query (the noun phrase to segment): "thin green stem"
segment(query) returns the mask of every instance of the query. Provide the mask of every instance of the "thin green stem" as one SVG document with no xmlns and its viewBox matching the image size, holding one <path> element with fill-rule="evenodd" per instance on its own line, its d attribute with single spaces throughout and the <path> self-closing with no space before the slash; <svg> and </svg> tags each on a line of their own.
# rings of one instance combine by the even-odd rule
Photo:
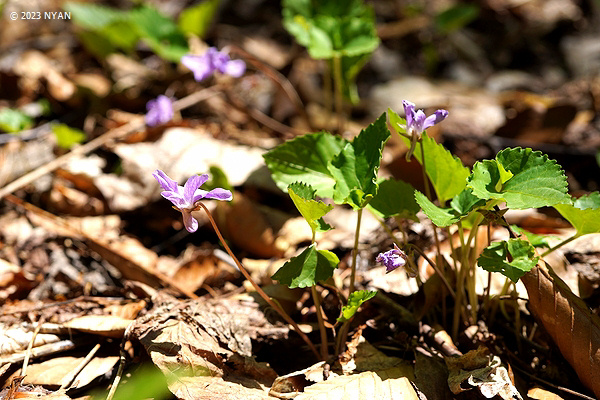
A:
<svg viewBox="0 0 600 400">
<path fill-rule="evenodd" d="M 349 293 L 354 292 L 355 288 L 356 267 L 358 250 L 359 238 L 361 222 L 363 209 L 362 208 L 357 211 L 357 223 L 355 233 L 355 237 L 353 253 L 351 272 L 350 288 Z"/>
<path fill-rule="evenodd" d="M 204 209 L 214 230 L 226 251 L 233 259 L 243 276 L 250 282 L 257 292 L 267 303 L 270 306 L 287 322 L 289 323 L 305 342 L 318 359 L 320 359 L 320 355 L 316 348 L 308 336 L 303 332 L 295 321 L 274 301 L 270 298 L 254 280 L 247 271 L 231 250 L 218 228 L 216 223 L 210 212 L 202 202 L 197 203 Z"/>
<path fill-rule="evenodd" d="M 425 155 L 423 143 L 421 140 L 420 151 L 421 149 L 421 162 L 423 178 L 424 183 L 425 187 L 425 193 L 427 197 L 430 201 L 433 201 L 431 192 L 430 187 L 430 181 L 428 176 L 426 172 L 426 166 Z M 433 229 L 434 233 L 434 240 L 436 248 L 437 254 L 437 262 L 439 265 L 442 257 L 441 250 L 438 235 L 437 226 L 432 222 Z"/>
<path fill-rule="evenodd" d="M 319 328 L 320 332 L 321 342 L 320 350 L 321 348 L 321 358 L 326 361 L 329 357 L 328 350 L 328 343 L 327 334 L 322 313 L 321 306 L 320 296 L 316 289 L 314 284 L 311 288 L 311 292 L 316 311 Z"/>
<path fill-rule="evenodd" d="M 344 128 L 343 103 L 343 95 L 342 88 L 343 84 L 342 79 L 342 73 L 341 56 L 333 56 L 333 75 L 335 87 L 335 104 L 336 112 L 338 120 L 338 134 L 342 135 Z"/>
<path fill-rule="evenodd" d="M 456 299 L 456 294 L 449 283 L 446 278 L 442 273 L 442 272 L 438 267 L 421 249 L 416 246 L 411 244 L 407 244 L 407 246 L 409 246 L 420 254 L 430 265 L 436 272 L 440 277 L 440 278 L 445 286 L 448 290 L 453 299 Z"/>
<path fill-rule="evenodd" d="M 493 303 L 491 309 L 490 313 L 488 326 L 492 326 L 495 320 L 498 307 L 500 307 L 502 312 L 507 319 L 509 319 L 503 302 L 500 300 L 508 291 L 512 282 L 509 278 L 505 278 L 505 282 L 502 289 L 500 293 L 497 297 L 497 301 Z"/>
<path fill-rule="evenodd" d="M 339 331 L 339 333 L 337 337 L 336 336 L 336 341 L 335 356 L 336 356 L 343 352 L 345 343 L 345 339 L 348 335 L 350 324 L 352 317 L 351 319 L 344 321 Z"/>
<path fill-rule="evenodd" d="M 549 249 L 543 253 L 541 255 L 542 258 L 546 256 L 559 248 L 569 243 L 575 239 L 579 237 L 578 233 L 562 241 L 556 245 Z"/>
<path fill-rule="evenodd" d="M 484 297 L 483 302 L 484 302 L 483 307 L 484 310 L 487 310 L 489 306 L 490 296 L 491 287 L 492 281 L 492 272 L 488 270 L 488 276 L 487 283 L 488 283 L 484 293 Z M 489 247 L 491 244 L 491 223 L 488 223 L 487 228 L 487 246 Z"/>
<path fill-rule="evenodd" d="M 466 275 L 467 275 L 469 269 L 468 256 L 468 246 L 464 238 L 464 230 L 460 220 L 457 224 L 459 232 L 461 244 L 461 257 L 460 270 L 457 276 L 456 289 L 456 296 L 454 312 L 453 313 L 452 330 L 451 334 L 455 340 L 458 336 L 461 313 L 465 317 L 464 313 L 463 302 L 464 291 Z"/>
</svg>

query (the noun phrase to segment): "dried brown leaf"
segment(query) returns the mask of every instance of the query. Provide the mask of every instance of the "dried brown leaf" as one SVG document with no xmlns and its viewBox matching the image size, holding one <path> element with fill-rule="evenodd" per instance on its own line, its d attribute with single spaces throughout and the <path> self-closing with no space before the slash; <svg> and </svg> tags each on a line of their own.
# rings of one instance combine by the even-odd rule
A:
<svg viewBox="0 0 600 400">
<path fill-rule="evenodd" d="M 65 327 L 83 332 L 90 333 L 113 338 L 121 338 L 127 328 L 134 320 L 130 320 L 115 316 L 103 315 L 87 315 L 89 316 L 84 316 L 73 319 L 63 324 Z"/>
<path fill-rule="evenodd" d="M 376 373 L 372 371 L 368 371 L 355 375 L 334 377 L 326 381 L 320 382 L 306 388 L 304 392 L 295 397 L 296 400 L 336 400 L 340 399 L 355 400 L 365 399 L 382 400 L 386 399 L 397 400 L 418 400 L 419 398 L 408 378 L 404 377 L 393 379 L 383 379 Z"/>
<path fill-rule="evenodd" d="M 30 343 L 33 336 L 33 331 L 29 331 L 21 327 L 8 327 L 0 325 L 0 354 L 2 356 L 15 353 L 26 349 Z M 57 335 L 44 333 L 38 333 L 35 338 L 33 345 L 34 348 L 46 344 L 59 342 L 61 340 Z"/>
<path fill-rule="evenodd" d="M 23 382 L 25 384 L 59 386 L 71 379 L 70 373 L 77 368 L 83 359 L 83 357 L 56 357 L 38 364 L 32 364 L 27 367 L 27 374 Z M 119 361 L 119 356 L 111 356 L 107 357 L 96 357 L 91 360 L 76 377 L 71 388 L 81 388 L 87 385 L 100 376 L 104 375 L 112 370 Z"/>
<path fill-rule="evenodd" d="M 449 371 L 448 384 L 451 390 L 454 394 L 458 394 L 476 387 L 487 398 L 498 396 L 505 400 L 517 399 L 522 400 L 522 397 L 515 387 L 509 376 L 507 369 L 502 365 L 499 357 L 490 355 L 486 347 L 480 346 L 478 349 L 470 351 L 464 355 L 459 357 L 449 357 L 445 358 L 446 363 Z"/>
<path fill-rule="evenodd" d="M 596 315 L 592 314 L 585 303 L 571 292 L 566 284 L 550 270 L 539 265 L 523 276 L 522 280 L 529 295 L 529 303 L 533 313 L 553 339 L 558 346 L 562 354 L 575 370 L 582 383 L 598 397 L 600 397 L 600 321 Z"/>
<path fill-rule="evenodd" d="M 251 337 L 255 338 L 270 326 L 256 305 L 230 299 L 208 300 L 199 300 L 182 303 L 160 305 L 142 318 L 137 320 L 134 326 L 130 329 L 131 337 L 138 339 L 146 349 L 154 363 L 167 377 L 169 388 L 177 397 L 184 399 L 211 399 L 216 397 L 226 399 L 266 399 L 266 385 L 270 385 L 276 376 L 275 372 L 265 364 L 252 361 Z"/>
<path fill-rule="evenodd" d="M 548 391 L 542 388 L 536 387 L 531 389 L 530 389 L 527 394 L 529 398 L 540 400 L 562 400 L 562 397 L 554 393 Z"/>
</svg>

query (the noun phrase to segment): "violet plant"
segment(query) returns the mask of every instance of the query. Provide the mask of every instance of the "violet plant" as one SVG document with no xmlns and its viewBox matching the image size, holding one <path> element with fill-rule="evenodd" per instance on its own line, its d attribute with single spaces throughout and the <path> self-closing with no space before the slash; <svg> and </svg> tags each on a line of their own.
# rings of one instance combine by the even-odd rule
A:
<svg viewBox="0 0 600 400">
<path fill-rule="evenodd" d="M 327 110 L 331 107 L 331 97 L 335 99 L 335 109 L 338 119 L 338 130 L 341 134 L 343 126 L 343 103 L 344 97 L 354 103 L 358 103 L 358 95 L 355 83 L 355 79 L 358 73 L 370 58 L 372 53 L 379 46 L 379 38 L 376 32 L 375 23 L 375 15 L 372 7 L 365 4 L 363 0 L 351 0 L 342 2 L 337 0 L 325 0 L 314 2 L 303 0 L 283 0 L 282 5 L 283 23 L 288 32 L 293 35 L 297 42 L 306 47 L 311 57 L 317 59 L 326 60 L 326 64 L 324 80 L 324 97 Z M 330 84 L 333 76 L 333 85 Z"/>
<path fill-rule="evenodd" d="M 326 132 L 308 134 L 283 143 L 263 156 L 276 184 L 294 199 L 293 187 L 308 186 L 312 189 L 311 202 L 319 198 L 331 198 L 335 204 L 351 205 L 358 214 L 348 300 L 338 320 L 342 325 L 336 337 L 336 353 L 341 351 L 348 325 L 359 305 L 374 296 L 374 292 L 355 291 L 355 259 L 360 231 L 360 217 L 365 207 L 384 223 L 384 218 L 394 217 L 418 220 L 416 213 L 422 210 L 435 227 L 446 230 L 453 250 L 450 273 L 454 273 L 454 279 L 448 279 L 439 264 L 444 260 L 437 244 L 438 258 L 433 262 L 416 246 L 398 241 L 390 230 L 386 228 L 396 243 L 393 249 L 379 254 L 376 261 L 384 264 L 388 271 L 403 266 L 409 273 L 415 269 L 410 256 L 415 250 L 432 265 L 455 301 L 452 331 L 456 333 L 461 323 L 472 324 L 480 310 L 475 291 L 474 268 L 478 265 L 490 272 L 499 272 L 515 283 L 539 261 L 534 247 L 525 236 L 517 237 L 511 229 L 512 239 L 492 243 L 479 255 L 475 252 L 478 228 L 483 224 L 502 222 L 502 214 L 508 209 L 520 209 L 553 206 L 577 229 L 576 235 L 544 253 L 544 255 L 576 237 L 600 231 L 600 196 L 597 192 L 574 201 L 567 193 L 566 177 L 558 164 L 540 152 L 521 148 L 507 148 L 498 153 L 495 159 L 477 162 L 471 170 L 441 145 L 427 135 L 426 130 L 449 116 L 447 110 L 438 110 L 429 117 L 412 103 L 404 101 L 405 120 L 392 110 L 388 110 L 389 123 L 410 148 L 410 153 L 422 165 L 426 194 L 419 192 L 407 183 L 393 179 L 378 179 L 377 174 L 383 148 L 389 136 L 384 114 L 351 142 Z M 310 274 L 320 262 L 304 262 L 307 250 L 284 266 L 272 277 L 291 287 L 312 287 L 330 277 Z M 459 232 L 461 250 L 456 252 L 448 229 L 453 226 Z M 303 216 L 312 224 L 306 212 L 294 201 Z M 436 196 L 429 190 L 430 184 Z M 504 204 L 506 208 L 498 210 Z"/>
<path fill-rule="evenodd" d="M 218 51 L 215 47 L 211 47 L 202 55 L 197 55 L 187 54 L 181 57 L 180 62 L 187 67 L 193 72 L 195 80 L 199 82 L 218 72 L 238 78 L 243 75 L 246 69 L 246 63 L 242 60 L 231 60 L 226 51 Z M 165 95 L 160 95 L 155 99 L 151 100 L 146 104 L 147 112 L 145 116 L 146 125 L 152 127 L 165 124 L 173 118 L 175 113 L 175 104 L 172 98 Z"/>
<path fill-rule="evenodd" d="M 211 47 L 202 55 L 197 55 L 187 54 L 181 58 L 181 62 L 193 72 L 195 80 L 199 82 L 207 78 L 217 71 L 225 75 L 229 75 L 236 78 L 242 76 L 246 69 L 245 63 L 241 60 L 231 60 L 229 54 L 224 51 L 218 51 L 215 47 Z"/>
<path fill-rule="evenodd" d="M 173 206 L 182 213 L 184 224 L 187 230 L 192 233 L 196 231 L 198 227 L 198 221 L 192 216 L 192 212 L 197 211 L 204 210 L 212 226 L 226 251 L 232 258 L 242 274 L 253 286 L 257 292 L 285 321 L 289 323 L 306 343 L 316 356 L 320 358 L 319 354 L 311 340 L 301 330 L 297 324 L 285 311 L 282 307 L 270 298 L 254 280 L 247 271 L 247 270 L 231 250 L 221 233 L 212 215 L 201 200 L 208 199 L 213 199 L 225 201 L 232 201 L 232 195 L 230 191 L 222 188 L 215 188 L 208 192 L 199 188 L 208 180 L 208 174 L 194 175 L 187 180 L 184 186 L 179 185 L 160 170 L 156 170 L 153 175 L 163 190 L 161 194 L 164 198 L 172 202 Z"/>
<path fill-rule="evenodd" d="M 173 100 L 168 97 L 164 95 L 160 95 L 155 99 L 149 101 L 146 106 L 147 108 L 147 113 L 145 117 L 146 124 L 151 127 L 152 127 L 164 124 L 168 122 L 173 118 L 174 114 L 173 104 Z"/>
</svg>

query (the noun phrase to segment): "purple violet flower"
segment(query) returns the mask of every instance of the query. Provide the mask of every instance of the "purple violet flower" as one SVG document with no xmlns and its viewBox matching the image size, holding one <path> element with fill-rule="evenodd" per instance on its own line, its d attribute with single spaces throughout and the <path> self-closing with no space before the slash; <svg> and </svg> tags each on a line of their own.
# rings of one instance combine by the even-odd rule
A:
<svg viewBox="0 0 600 400">
<path fill-rule="evenodd" d="M 407 261 L 407 255 L 403 251 L 399 249 L 397 245 L 394 242 L 394 249 L 379 254 L 376 259 L 376 262 L 383 264 L 386 268 L 386 273 L 392 272 L 394 270 L 405 265 Z"/>
<path fill-rule="evenodd" d="M 224 52 L 219 52 L 215 47 L 211 47 L 202 55 L 184 55 L 181 59 L 182 64 L 184 65 L 192 71 L 194 75 L 194 79 L 199 82 L 207 78 L 216 71 L 236 78 L 241 76 L 245 73 L 246 66 L 243 60 L 231 60 L 228 54 Z"/>
<path fill-rule="evenodd" d="M 444 120 L 448 115 L 448 110 L 439 109 L 427 118 L 425 114 L 422 110 L 415 111 L 415 104 L 406 100 L 403 100 L 403 104 L 406 116 L 406 128 L 407 134 L 412 137 L 412 136 L 416 135 L 419 140 L 424 131 L 428 128 Z"/>
<path fill-rule="evenodd" d="M 160 194 L 165 198 L 173 203 L 173 204 L 182 214 L 185 227 L 190 232 L 195 232 L 198 228 L 198 222 L 191 214 L 196 208 L 195 203 L 202 199 L 213 199 L 227 201 L 232 200 L 232 195 L 230 191 L 222 188 L 216 188 L 208 192 L 199 188 L 208 180 L 208 174 L 196 175 L 191 176 L 186 182 L 184 186 L 179 186 L 177 182 L 168 177 L 162 170 L 156 170 L 153 175 L 164 191 Z"/>
<path fill-rule="evenodd" d="M 147 113 L 145 117 L 146 124 L 151 127 L 163 124 L 169 121 L 173 118 L 174 113 L 173 106 L 173 101 L 168 97 L 163 95 L 159 95 L 156 99 L 149 101 L 146 106 L 147 108 Z"/>
</svg>

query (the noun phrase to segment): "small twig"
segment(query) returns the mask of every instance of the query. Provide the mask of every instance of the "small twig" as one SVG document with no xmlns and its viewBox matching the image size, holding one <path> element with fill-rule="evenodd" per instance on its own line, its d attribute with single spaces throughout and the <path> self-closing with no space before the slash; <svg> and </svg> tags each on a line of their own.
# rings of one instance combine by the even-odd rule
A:
<svg viewBox="0 0 600 400">
<path fill-rule="evenodd" d="M 303 103 L 299 95 L 289 80 L 282 74 L 270 66 L 264 63 L 238 46 L 230 45 L 231 51 L 242 56 L 246 61 L 261 71 L 281 88 L 286 95 L 291 101 L 299 115 L 301 115 L 311 130 L 313 129 Z"/>
<path fill-rule="evenodd" d="M 321 342 L 321 356 L 323 360 L 327 360 L 329 358 L 328 349 L 328 343 L 327 334 L 325 326 L 324 321 L 321 305 L 320 296 L 316 289 L 315 285 L 311 286 L 311 291 L 315 307 L 320 332 Z"/>
<path fill-rule="evenodd" d="M 87 366 L 101 346 L 101 343 L 97 343 L 92 349 L 86 356 L 79 364 L 76 368 L 63 378 L 64 382 L 60 387 L 59 390 L 65 390 L 72 384 L 75 379 L 83 369 Z"/>
<path fill-rule="evenodd" d="M 112 400 L 116 392 L 118 386 L 122 377 L 127 358 L 127 354 L 124 348 L 125 340 L 128 334 L 125 334 L 123 340 L 121 344 L 120 353 L 120 361 L 118 369 L 108 394 L 106 400 Z"/>
<path fill-rule="evenodd" d="M 305 132 L 284 124 L 274 119 L 257 109 L 246 106 L 232 96 L 228 95 L 226 96 L 230 104 L 236 108 L 248 114 L 253 119 L 270 129 L 283 135 L 292 136 L 298 136 L 304 134 Z"/>
<path fill-rule="evenodd" d="M 26 372 L 30 357 L 31 357 L 32 349 L 33 349 L 33 345 L 38 334 L 44 321 L 44 317 L 41 317 L 37 324 L 27 348 L 23 362 L 22 370 L 21 371 L 21 376 L 26 376 Z"/>
<path fill-rule="evenodd" d="M 54 354 L 60 352 L 70 350 L 76 347 L 76 345 L 73 341 L 69 340 L 63 340 L 58 342 L 48 344 L 37 347 L 32 349 L 30 355 L 30 359 L 32 359 L 40 357 Z M 0 357 L 0 365 L 8 363 L 16 363 L 25 360 L 26 355 L 27 351 L 21 352 Z"/>
<path fill-rule="evenodd" d="M 557 385 L 551 382 L 545 380 L 536 376 L 536 375 L 532 374 L 521 368 L 512 363 L 510 368 L 512 368 L 543 384 L 571 395 L 579 397 L 586 400 L 594 400 L 594 398 L 567 388 L 563 386 Z"/>
<path fill-rule="evenodd" d="M 357 211 L 357 222 L 355 232 L 355 236 L 353 253 L 350 285 L 349 290 L 349 294 L 354 293 L 355 285 L 355 277 L 356 273 L 359 238 L 361 222 L 363 209 L 362 208 Z"/>
<path fill-rule="evenodd" d="M 118 254 L 108 247 L 107 244 L 88 235 L 80 230 L 80 229 L 69 224 L 63 219 L 37 207 L 9 193 L 5 199 L 12 203 L 51 221 L 68 230 L 73 235 L 84 239 L 88 248 L 100 254 L 103 249 L 108 250 L 102 255 L 106 258 L 107 254 L 114 255 L 121 261 L 127 264 L 126 268 L 134 269 L 145 277 L 150 276 L 161 284 L 164 284 L 173 288 L 190 298 L 194 299 L 199 297 L 195 293 L 182 286 L 171 278 L 158 271 L 152 271 L 147 269 L 141 265 Z M 120 265 L 120 270 L 126 278 L 127 277 L 125 268 Z M 112 265 L 117 265 L 114 261 Z"/>
<path fill-rule="evenodd" d="M 0 189 L 0 199 L 13 192 L 31 183 L 45 175 L 61 167 L 73 159 L 86 154 L 96 149 L 110 141 L 118 139 L 145 127 L 144 118 L 141 116 L 134 119 L 128 123 L 119 127 L 108 131 L 89 142 L 75 148 L 68 153 L 49 162 L 18 178 Z M 218 93 L 213 88 L 209 88 L 196 92 L 178 101 L 173 104 L 174 110 L 179 110 L 186 108 Z"/>
</svg>

